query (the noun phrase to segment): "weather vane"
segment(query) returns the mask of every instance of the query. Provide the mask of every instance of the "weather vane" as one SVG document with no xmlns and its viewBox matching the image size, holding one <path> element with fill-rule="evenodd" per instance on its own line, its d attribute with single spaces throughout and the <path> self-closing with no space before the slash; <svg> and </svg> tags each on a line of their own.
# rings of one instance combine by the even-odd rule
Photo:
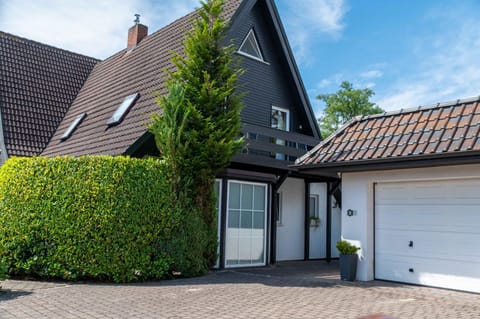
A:
<svg viewBox="0 0 480 319">
<path fill-rule="evenodd" d="M 139 24 L 140 22 L 140 14 L 134 14 L 135 18 L 134 22 L 135 24 Z"/>
</svg>

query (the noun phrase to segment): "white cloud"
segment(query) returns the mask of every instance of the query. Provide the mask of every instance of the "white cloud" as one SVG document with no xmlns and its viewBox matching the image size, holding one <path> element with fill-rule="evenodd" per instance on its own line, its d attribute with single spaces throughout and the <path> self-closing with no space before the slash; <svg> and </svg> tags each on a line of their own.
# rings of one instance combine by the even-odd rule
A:
<svg viewBox="0 0 480 319">
<path fill-rule="evenodd" d="M 360 75 L 361 79 L 362 78 L 368 79 L 379 78 L 383 76 L 383 72 L 379 70 L 367 70 L 369 71 L 362 72 Z"/>
<path fill-rule="evenodd" d="M 93 0 L 73 1 L 51 0 L 11 0 L 2 2 L 0 13 L 0 30 L 48 44 L 99 58 L 105 58 L 122 49 L 126 46 L 128 28 L 133 25 L 134 13 L 142 14 L 141 22 L 149 26 L 150 32 L 156 31 L 160 27 L 192 10 L 199 3 L 194 0 L 173 0 L 157 2 L 150 2 L 146 0 Z"/>
<path fill-rule="evenodd" d="M 412 107 L 448 101 L 480 95 L 480 26 L 475 18 L 468 19 L 468 15 L 455 13 L 444 22 L 449 24 L 449 32 L 437 32 L 428 39 L 419 39 L 419 45 L 413 49 L 418 54 L 421 61 L 415 71 L 402 73 L 402 78 L 387 88 L 385 93 L 380 96 L 377 102 L 380 106 L 388 110 Z M 429 47 L 428 43 L 434 44 Z M 462 15 L 462 19 L 457 18 Z"/>
<path fill-rule="evenodd" d="M 312 46 L 313 36 L 318 36 L 318 33 L 322 33 L 327 36 L 337 40 L 341 36 L 342 31 L 345 27 L 343 20 L 348 8 L 344 0 L 305 0 L 299 1 L 281 0 L 284 3 L 286 16 L 284 20 L 297 60 L 301 63 L 308 64 L 312 58 L 313 47 Z"/>
<path fill-rule="evenodd" d="M 332 84 L 332 80 L 330 79 L 322 79 L 317 85 L 316 87 L 319 89 L 322 89 L 327 87 L 331 85 Z"/>
</svg>

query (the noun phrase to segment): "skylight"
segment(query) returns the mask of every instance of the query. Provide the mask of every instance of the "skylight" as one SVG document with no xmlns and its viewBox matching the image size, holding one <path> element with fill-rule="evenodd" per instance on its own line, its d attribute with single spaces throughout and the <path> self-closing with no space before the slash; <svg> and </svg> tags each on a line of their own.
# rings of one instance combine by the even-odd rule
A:
<svg viewBox="0 0 480 319">
<path fill-rule="evenodd" d="M 67 139 L 71 136 L 73 132 L 78 126 L 81 122 L 87 115 L 86 113 L 81 113 L 83 114 L 78 115 L 72 122 L 68 128 L 61 137 L 61 141 L 63 141 Z"/>
<path fill-rule="evenodd" d="M 246 56 L 262 61 L 264 61 L 260 48 L 258 43 L 253 29 L 251 29 L 242 43 L 240 47 L 238 52 Z"/>
<path fill-rule="evenodd" d="M 126 114 L 136 101 L 139 97 L 139 93 L 136 93 L 125 97 L 123 101 L 109 120 L 107 121 L 107 125 L 112 126 L 117 124 L 121 122 Z"/>
</svg>

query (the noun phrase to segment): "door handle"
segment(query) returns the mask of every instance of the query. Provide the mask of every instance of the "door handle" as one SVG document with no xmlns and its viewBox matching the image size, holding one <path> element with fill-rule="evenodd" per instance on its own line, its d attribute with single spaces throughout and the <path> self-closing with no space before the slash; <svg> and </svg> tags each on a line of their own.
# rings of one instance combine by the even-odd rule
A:
<svg viewBox="0 0 480 319">
<path fill-rule="evenodd" d="M 414 269 L 413 268 L 409 268 L 409 271 L 410 273 L 414 273 Z"/>
<path fill-rule="evenodd" d="M 413 241 L 409 241 L 409 247 L 413 247 Z"/>
</svg>

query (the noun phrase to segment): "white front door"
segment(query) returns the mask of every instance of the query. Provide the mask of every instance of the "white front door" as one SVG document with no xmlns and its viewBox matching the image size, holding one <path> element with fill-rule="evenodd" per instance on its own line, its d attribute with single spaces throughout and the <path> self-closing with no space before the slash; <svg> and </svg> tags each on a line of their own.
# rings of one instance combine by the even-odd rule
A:
<svg viewBox="0 0 480 319">
<path fill-rule="evenodd" d="M 464 179 L 459 180 L 425 181 L 384 183 L 377 183 L 375 189 L 375 278 L 380 279 L 476 292 L 480 292 L 480 179 Z"/>
<path fill-rule="evenodd" d="M 267 185 L 265 184 L 236 181 L 228 181 L 227 219 L 225 256 L 225 267 L 238 267 L 264 265 L 266 264 L 267 203 Z"/>
</svg>

